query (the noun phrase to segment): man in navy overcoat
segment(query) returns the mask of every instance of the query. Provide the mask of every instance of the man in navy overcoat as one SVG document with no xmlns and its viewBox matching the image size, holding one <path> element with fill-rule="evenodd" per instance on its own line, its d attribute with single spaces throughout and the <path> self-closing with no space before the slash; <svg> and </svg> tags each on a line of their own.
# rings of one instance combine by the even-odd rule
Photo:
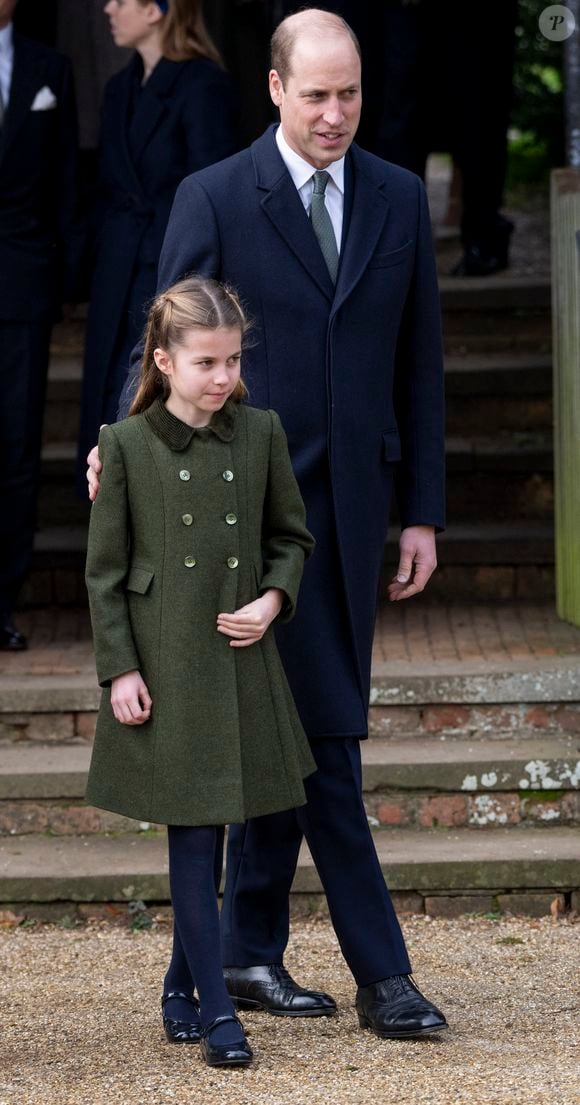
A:
<svg viewBox="0 0 580 1105">
<path fill-rule="evenodd" d="M 0 377 L 2 393 L 0 408 L 0 650 L 18 650 L 26 647 L 26 639 L 13 625 L 11 614 L 33 550 L 43 412 L 51 326 L 62 304 L 74 302 L 82 249 L 77 200 L 77 126 L 71 67 L 68 60 L 48 47 L 13 32 L 12 17 L 16 0 L 0 0 Z"/>
<path fill-rule="evenodd" d="M 178 189 L 160 261 L 160 290 L 193 270 L 227 281 L 239 290 L 255 322 L 255 340 L 245 355 L 244 370 L 252 404 L 279 412 L 318 548 L 305 572 L 297 616 L 277 634 L 289 681 L 319 767 L 307 782 L 308 805 L 295 812 L 257 819 L 231 829 L 223 917 L 224 973 L 239 1006 L 264 1008 L 278 1015 L 325 1015 L 336 1010 L 332 998 L 298 987 L 282 966 L 289 926 L 288 899 L 303 834 L 306 838 L 325 890 L 335 931 L 358 986 L 356 1001 L 360 1024 L 386 1037 L 422 1035 L 446 1026 L 445 1018 L 416 988 L 402 935 L 378 862 L 362 801 L 360 740 L 365 738 L 377 591 L 394 483 L 402 526 L 400 568 L 389 589 L 391 600 L 403 599 L 421 590 L 435 566 L 435 531 L 444 526 L 444 419 L 440 311 L 427 201 L 421 179 L 352 145 L 360 113 L 360 55 L 350 28 L 336 16 L 312 8 L 284 20 L 274 35 L 270 90 L 282 119 L 244 152 L 186 178 Z M 126 412 L 132 384 L 128 383 L 121 409 Z"/>
</svg>

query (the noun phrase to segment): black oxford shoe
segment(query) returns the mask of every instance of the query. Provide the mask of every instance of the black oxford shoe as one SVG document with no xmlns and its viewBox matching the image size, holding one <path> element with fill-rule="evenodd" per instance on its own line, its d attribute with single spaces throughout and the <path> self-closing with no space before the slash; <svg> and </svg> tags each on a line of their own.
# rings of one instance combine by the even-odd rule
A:
<svg viewBox="0 0 580 1105">
<path fill-rule="evenodd" d="M 200 1041 L 202 1034 L 199 1005 L 198 1001 L 192 995 L 182 991 L 171 991 L 164 994 L 161 998 L 163 1025 L 167 1039 L 173 1043 L 196 1043 Z M 189 1002 L 192 1008 L 190 1021 L 178 1020 L 165 1015 L 165 1006 L 168 1000 L 173 998 L 179 998 Z"/>
<path fill-rule="evenodd" d="M 325 993 L 304 989 L 297 984 L 283 966 L 278 964 L 271 965 L 247 967 L 224 967 L 224 977 L 227 989 L 237 1008 L 244 1009 L 260 1009 L 277 1016 L 299 1017 L 336 1015 L 337 1009 L 334 999 Z"/>
<path fill-rule="evenodd" d="M 253 1053 L 247 1042 L 242 1025 L 238 1018 L 232 1015 L 223 1015 L 214 1019 L 203 1031 L 200 1043 L 201 1051 L 203 1058 L 209 1067 L 240 1067 L 249 1066 L 253 1058 Z M 234 1044 L 213 1044 L 209 1038 L 213 1029 L 219 1025 L 227 1022 L 233 1022 L 239 1025 L 241 1032 L 241 1040 Z"/>
<path fill-rule="evenodd" d="M 4 618 L 0 624 L 0 651 L 22 651 L 28 649 L 28 642 L 26 636 L 16 629 L 10 618 Z"/>
<path fill-rule="evenodd" d="M 390 977 L 365 987 L 359 987 L 356 996 L 356 1006 L 360 1028 L 369 1029 L 381 1038 L 410 1038 L 430 1035 L 448 1027 L 445 1017 L 438 1008 L 424 997 L 409 975 L 399 975 Z"/>
</svg>

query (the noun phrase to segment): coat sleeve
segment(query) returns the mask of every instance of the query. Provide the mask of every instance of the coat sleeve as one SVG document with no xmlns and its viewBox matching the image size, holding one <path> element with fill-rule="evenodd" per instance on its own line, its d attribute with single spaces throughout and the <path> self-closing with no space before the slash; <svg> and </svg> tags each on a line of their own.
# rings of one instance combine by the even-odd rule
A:
<svg viewBox="0 0 580 1105">
<path fill-rule="evenodd" d="M 159 260 L 157 291 L 160 292 L 192 272 L 218 279 L 221 257 L 219 234 L 214 210 L 206 191 L 193 176 L 189 176 L 179 185 L 172 208 Z M 129 373 L 120 398 L 117 419 L 121 420 L 127 416 L 140 374 L 144 343 L 142 338 L 131 353 Z"/>
<path fill-rule="evenodd" d="M 59 251 L 61 259 L 61 300 L 65 303 L 76 303 L 79 299 L 79 284 L 84 256 L 86 231 L 80 207 L 77 115 L 72 70 L 69 60 L 63 57 L 59 60 L 62 66 L 62 77 L 60 87 L 58 126 L 58 184 L 57 188 L 58 204 Z"/>
<path fill-rule="evenodd" d="M 278 588 L 285 592 L 286 600 L 278 617 L 281 622 L 289 621 L 294 615 L 305 558 L 311 555 L 316 542 L 306 527 L 306 514 L 304 505 L 292 467 L 285 434 L 278 415 L 270 409 L 272 428 L 267 489 L 263 516 L 262 539 L 263 572 L 260 588 L 261 593 L 270 588 Z"/>
<path fill-rule="evenodd" d="M 432 525 L 438 530 L 445 528 L 445 502 L 444 385 L 440 306 L 435 259 L 426 192 L 423 184 L 417 177 L 419 209 L 414 273 L 404 310 L 397 348 L 394 389 L 395 412 L 401 440 L 401 459 L 396 476 L 396 492 L 402 528 L 418 524 Z"/>
<path fill-rule="evenodd" d="M 99 449 L 103 467 L 100 491 L 91 509 L 85 579 L 88 591 L 98 678 L 101 687 L 109 686 L 113 678 L 128 671 L 139 669 L 140 663 L 132 634 L 126 593 L 124 586 L 129 567 L 129 515 L 126 474 L 121 449 L 112 427 L 103 427 L 99 439 Z"/>
</svg>

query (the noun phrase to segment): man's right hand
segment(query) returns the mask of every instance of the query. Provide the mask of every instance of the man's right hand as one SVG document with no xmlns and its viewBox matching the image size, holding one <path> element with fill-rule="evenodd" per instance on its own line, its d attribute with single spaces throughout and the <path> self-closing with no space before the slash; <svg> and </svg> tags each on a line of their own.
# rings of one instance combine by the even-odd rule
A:
<svg viewBox="0 0 580 1105">
<path fill-rule="evenodd" d="M 88 490 L 89 498 L 91 502 L 95 501 L 100 487 L 100 483 L 98 477 L 102 470 L 102 464 L 99 457 L 98 446 L 94 446 L 86 458 L 88 466 L 87 472 Z M 103 428 L 104 423 L 100 428 Z"/>
</svg>

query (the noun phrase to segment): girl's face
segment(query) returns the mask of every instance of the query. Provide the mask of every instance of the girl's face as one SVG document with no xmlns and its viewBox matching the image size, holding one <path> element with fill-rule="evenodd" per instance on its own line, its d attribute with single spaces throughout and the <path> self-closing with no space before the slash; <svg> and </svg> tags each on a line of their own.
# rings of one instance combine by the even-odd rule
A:
<svg viewBox="0 0 580 1105">
<path fill-rule="evenodd" d="M 222 408 L 239 381 L 242 337 L 241 330 L 237 328 L 221 328 L 214 330 L 203 328 L 193 328 L 186 333 L 183 343 L 170 353 L 156 348 L 154 355 L 157 366 L 168 378 L 172 390 L 165 406 L 174 414 L 189 425 L 199 427 L 209 424 L 212 414 Z"/>
<path fill-rule="evenodd" d="M 161 10 L 157 4 L 153 1 L 143 4 L 136 0 L 108 0 L 104 8 L 105 14 L 109 17 L 112 36 L 116 45 L 121 47 L 136 48 L 157 33 L 158 27 L 163 17 Z"/>
</svg>

